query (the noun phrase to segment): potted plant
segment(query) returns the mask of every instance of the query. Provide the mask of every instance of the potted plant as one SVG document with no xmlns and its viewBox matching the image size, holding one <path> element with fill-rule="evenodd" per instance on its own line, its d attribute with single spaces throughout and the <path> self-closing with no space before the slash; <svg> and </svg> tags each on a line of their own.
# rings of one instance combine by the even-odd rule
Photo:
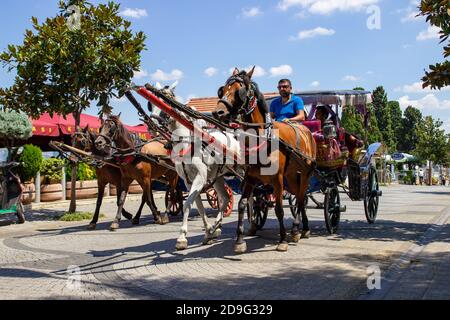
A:
<svg viewBox="0 0 450 320">
<path fill-rule="evenodd" d="M 54 158 L 50 158 L 43 161 L 41 169 L 41 202 L 50 202 L 63 200 L 62 183 L 61 185 L 62 175 L 62 169 L 65 165 L 64 160 Z"/>
<path fill-rule="evenodd" d="M 18 162 L 22 163 L 22 165 L 19 169 L 18 172 L 22 182 L 23 182 L 24 192 L 22 199 L 24 204 L 28 204 L 34 201 L 36 196 L 35 191 L 35 187 L 34 180 L 37 174 L 40 170 L 43 162 L 42 152 L 40 148 L 32 145 L 25 145 L 22 151 L 18 157 Z"/>
<path fill-rule="evenodd" d="M 98 194 L 98 188 L 97 181 L 96 172 L 93 168 L 88 165 L 84 163 L 79 163 L 77 168 L 76 199 L 80 200 L 81 199 L 89 199 L 96 198 Z M 71 183 L 67 183 L 67 194 L 69 201 L 71 198 Z M 70 174 L 71 169 L 66 171 Z"/>
</svg>

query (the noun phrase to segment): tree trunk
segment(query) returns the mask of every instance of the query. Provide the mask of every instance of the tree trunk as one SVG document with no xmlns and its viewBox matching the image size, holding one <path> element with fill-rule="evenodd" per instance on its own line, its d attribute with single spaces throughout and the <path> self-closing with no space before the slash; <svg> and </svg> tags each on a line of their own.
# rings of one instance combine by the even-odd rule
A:
<svg viewBox="0 0 450 320">
<path fill-rule="evenodd" d="M 432 178 L 433 176 L 433 171 L 432 173 L 433 167 L 433 163 L 430 159 L 429 164 L 429 186 L 432 186 L 433 184 Z"/>
<path fill-rule="evenodd" d="M 75 213 L 76 211 L 76 185 L 77 179 L 78 161 L 73 163 L 71 177 L 71 200 L 70 204 L 69 213 Z M 73 114 L 75 121 L 75 130 L 78 131 L 80 126 L 80 121 L 81 113 L 82 112 L 78 111 L 74 113 Z M 72 141 L 72 145 L 74 145 L 74 141 Z"/>
</svg>

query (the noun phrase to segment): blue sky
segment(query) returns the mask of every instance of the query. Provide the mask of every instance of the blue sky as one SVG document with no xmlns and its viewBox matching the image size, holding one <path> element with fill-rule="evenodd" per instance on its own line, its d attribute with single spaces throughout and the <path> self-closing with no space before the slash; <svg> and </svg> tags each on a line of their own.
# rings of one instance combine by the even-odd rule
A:
<svg viewBox="0 0 450 320">
<path fill-rule="evenodd" d="M 422 91 L 420 80 L 429 64 L 443 61 L 442 50 L 436 31 L 430 27 L 423 18 L 414 18 L 418 0 L 316 0 L 218 1 L 212 0 L 121 0 L 122 14 L 133 23 L 133 30 L 147 33 L 147 51 L 143 52 L 141 72 L 136 74 L 135 82 L 143 84 L 147 82 L 169 84 L 178 79 L 177 95 L 185 102 L 192 97 L 214 96 L 227 77 L 231 68 L 258 65 L 256 81 L 264 92 L 276 91 L 277 80 L 286 77 L 291 78 L 296 90 L 337 89 L 351 89 L 359 85 L 371 91 L 381 84 L 386 88 L 390 100 L 399 100 L 403 108 L 410 104 L 421 108 L 423 113 L 441 119 L 450 133 L 450 88 L 440 91 Z M 35 15 L 40 21 L 57 13 L 57 0 L 3 0 L 0 15 L 0 50 L 4 50 L 8 44 L 21 44 L 25 29 L 31 26 L 30 18 Z M 127 101 L 113 101 L 116 113 L 122 112 L 124 120 L 132 125 L 139 122 L 135 112 Z M 10 86 L 14 75 L 1 68 L 0 73 L 0 86 Z M 380 27 L 368 29 L 368 20 L 376 23 L 373 13 L 380 12 Z M 94 114 L 97 110 L 93 109 L 88 112 Z M 106 2 L 94 0 L 93 3 Z"/>
</svg>

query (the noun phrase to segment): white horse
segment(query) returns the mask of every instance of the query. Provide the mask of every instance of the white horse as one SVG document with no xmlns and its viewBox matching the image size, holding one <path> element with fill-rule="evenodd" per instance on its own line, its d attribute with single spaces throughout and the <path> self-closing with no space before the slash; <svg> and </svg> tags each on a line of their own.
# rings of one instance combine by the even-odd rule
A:
<svg viewBox="0 0 450 320">
<path fill-rule="evenodd" d="M 223 164 L 223 156 L 214 154 L 209 147 L 202 145 L 200 137 L 195 137 L 191 131 L 172 119 L 169 126 L 172 133 L 173 152 L 172 157 L 177 173 L 184 181 L 189 190 L 189 195 L 183 206 L 183 223 L 176 246 L 176 250 L 184 250 L 188 248 L 188 242 L 187 238 L 188 230 L 188 217 L 195 201 L 199 213 L 203 220 L 205 231 L 205 238 L 202 245 L 210 245 L 212 241 L 220 236 L 222 232 L 222 220 L 231 199 L 225 189 L 225 185 L 224 174 L 231 171 L 232 164 Z M 232 152 L 239 156 L 241 151 L 240 144 L 231 133 L 223 133 L 216 129 L 206 129 L 206 122 L 202 120 L 195 120 L 194 124 L 205 131 Z M 201 198 L 201 194 L 204 188 L 212 184 L 217 192 L 219 207 L 219 212 L 213 227 L 209 222 Z M 181 153 L 188 153 L 183 157 L 178 155 Z"/>
</svg>

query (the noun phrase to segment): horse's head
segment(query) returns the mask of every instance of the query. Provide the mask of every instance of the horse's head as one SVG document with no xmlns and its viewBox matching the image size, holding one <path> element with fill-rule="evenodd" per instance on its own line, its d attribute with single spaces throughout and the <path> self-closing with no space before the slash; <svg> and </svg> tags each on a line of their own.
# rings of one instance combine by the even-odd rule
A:
<svg viewBox="0 0 450 320">
<path fill-rule="evenodd" d="M 120 131 L 122 124 L 120 120 L 120 116 L 108 115 L 107 119 L 103 120 L 99 135 L 95 141 L 95 145 L 97 149 L 104 152 L 110 154 L 113 143 L 117 144 L 117 140 L 119 139 Z"/>
<path fill-rule="evenodd" d="M 254 85 L 252 82 L 252 77 L 255 70 L 255 66 L 250 72 L 240 71 L 236 68 L 231 76 L 227 81 L 224 86 L 219 89 L 218 92 L 219 102 L 213 114 L 214 118 L 224 121 L 235 119 L 242 114 L 246 115 L 250 114 L 253 110 L 250 104 L 251 100 L 256 97 L 256 93 L 254 89 Z"/>
<path fill-rule="evenodd" d="M 89 126 L 86 127 L 86 128 L 79 130 L 74 134 L 73 139 L 73 146 L 76 148 L 86 152 L 92 152 L 93 150 L 93 141 L 90 134 L 89 130 Z"/>
</svg>

